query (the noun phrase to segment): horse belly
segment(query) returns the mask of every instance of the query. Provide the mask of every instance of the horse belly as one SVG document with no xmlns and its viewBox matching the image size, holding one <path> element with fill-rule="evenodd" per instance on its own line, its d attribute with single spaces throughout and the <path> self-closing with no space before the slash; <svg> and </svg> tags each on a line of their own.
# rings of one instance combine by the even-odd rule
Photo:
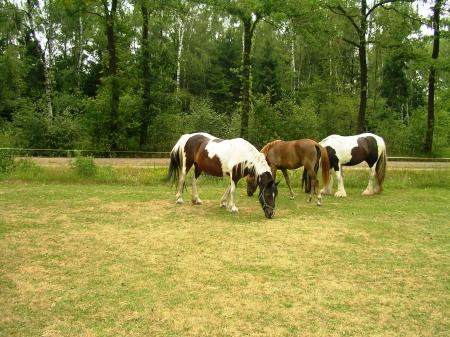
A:
<svg viewBox="0 0 450 337">
<path fill-rule="evenodd" d="M 197 157 L 195 162 L 199 169 L 200 169 L 207 174 L 213 176 L 217 177 L 221 177 L 225 175 L 224 174 L 221 161 L 218 157 L 214 156 L 211 158 L 206 154 Z"/>
<path fill-rule="evenodd" d="M 294 148 L 288 147 L 275 146 L 269 153 L 266 159 L 270 167 L 274 167 L 278 169 L 295 169 L 303 165 L 299 160 L 298 156 L 297 156 Z"/>
</svg>

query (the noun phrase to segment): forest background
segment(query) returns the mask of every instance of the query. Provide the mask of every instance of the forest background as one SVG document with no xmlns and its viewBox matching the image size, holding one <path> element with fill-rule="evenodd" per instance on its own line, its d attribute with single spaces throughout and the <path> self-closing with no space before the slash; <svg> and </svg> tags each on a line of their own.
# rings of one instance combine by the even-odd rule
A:
<svg viewBox="0 0 450 337">
<path fill-rule="evenodd" d="M 176 0 L 0 0 L 0 147 L 43 149 L 88 149 L 96 151 L 169 151 L 181 134 L 202 131 L 223 138 L 244 137 L 258 148 L 275 139 L 289 140 L 303 138 L 322 139 L 331 134 L 348 135 L 363 132 L 377 133 L 384 138 L 390 155 L 450 156 L 450 78 L 449 7 L 445 0 L 424 1 L 310 0 L 287 1 L 271 0 L 216 0 L 198 1 Z"/>
</svg>

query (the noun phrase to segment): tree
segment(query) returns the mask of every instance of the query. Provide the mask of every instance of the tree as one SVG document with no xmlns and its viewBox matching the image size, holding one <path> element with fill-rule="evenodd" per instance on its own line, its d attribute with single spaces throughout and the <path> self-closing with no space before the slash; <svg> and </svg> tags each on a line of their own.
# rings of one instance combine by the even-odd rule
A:
<svg viewBox="0 0 450 337">
<path fill-rule="evenodd" d="M 432 8 L 433 15 L 432 16 L 433 38 L 433 46 L 432 53 L 431 57 L 433 62 L 430 67 L 429 71 L 428 82 L 428 86 L 427 125 L 427 129 L 425 141 L 424 152 L 430 154 L 432 150 L 434 129 L 435 123 L 435 104 L 434 106 L 435 98 L 436 72 L 436 67 L 434 63 L 438 58 L 439 54 L 440 36 L 440 19 L 444 0 L 435 0 L 435 4 Z"/>
<path fill-rule="evenodd" d="M 343 16 L 350 24 L 356 32 L 357 40 L 345 37 L 342 40 L 349 43 L 358 49 L 360 75 L 360 100 L 358 116 L 357 133 L 362 133 L 365 129 L 365 118 L 367 103 L 368 77 L 367 54 L 367 47 L 368 43 L 367 38 L 369 18 L 376 9 L 396 2 L 405 1 L 403 0 L 382 0 L 373 4 L 371 7 L 367 5 L 367 0 L 361 0 L 360 4 L 346 5 L 345 2 L 336 4 L 331 3 L 328 7 L 333 13 Z M 405 2 L 412 2 L 412 0 L 408 0 Z"/>
<path fill-rule="evenodd" d="M 242 61 L 239 73 L 241 84 L 240 110 L 241 116 L 241 138 L 248 138 L 249 122 L 249 118 L 252 108 L 251 100 L 252 84 L 251 72 L 252 64 L 252 56 L 253 40 L 254 34 L 259 22 L 264 18 L 268 17 L 272 14 L 279 12 L 283 2 L 277 3 L 277 1 L 269 2 L 261 0 L 233 1 L 234 0 L 211 0 L 210 3 L 222 9 L 226 12 L 236 17 L 241 21 L 243 28 L 243 32 Z"/>
<path fill-rule="evenodd" d="M 38 24 L 35 19 L 38 13 L 39 8 L 37 7 L 37 3 L 32 0 L 27 0 L 25 12 L 28 19 L 28 28 L 34 41 L 42 63 L 44 76 L 45 92 L 45 97 L 47 105 L 47 113 L 50 124 L 53 118 L 52 101 L 52 87 L 51 82 L 50 69 L 49 65 L 47 61 L 47 56 L 45 50 L 42 46 L 37 34 Z"/>
</svg>

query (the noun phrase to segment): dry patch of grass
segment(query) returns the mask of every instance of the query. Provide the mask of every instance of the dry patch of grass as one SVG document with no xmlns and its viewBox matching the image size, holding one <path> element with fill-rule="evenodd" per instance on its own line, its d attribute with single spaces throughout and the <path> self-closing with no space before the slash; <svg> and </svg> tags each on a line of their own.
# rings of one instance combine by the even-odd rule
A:
<svg viewBox="0 0 450 337">
<path fill-rule="evenodd" d="M 305 202 L 306 196 L 297 190 L 296 200 L 289 200 L 287 189 L 281 185 L 275 219 L 265 219 L 256 198 L 247 198 L 241 185 L 236 202 L 240 213 L 234 216 L 219 208 L 219 200 L 224 191 L 223 185 L 205 182 L 198 191 L 205 205 L 195 206 L 186 201 L 182 207 L 175 205 L 174 189 L 166 186 L 143 186 L 3 184 L 0 188 L 0 251 L 0 335 L 81 336 L 397 336 L 446 336 L 450 331 L 450 259 L 449 193 L 444 189 L 422 190 L 388 190 L 380 196 L 361 197 L 359 190 L 348 189 L 349 198 L 340 200 L 326 195 L 322 208 Z"/>
</svg>

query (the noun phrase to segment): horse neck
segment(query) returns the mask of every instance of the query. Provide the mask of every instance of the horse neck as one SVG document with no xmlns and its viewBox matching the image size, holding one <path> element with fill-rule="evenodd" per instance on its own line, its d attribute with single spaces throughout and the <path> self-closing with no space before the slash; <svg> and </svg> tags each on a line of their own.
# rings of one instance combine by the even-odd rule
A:
<svg viewBox="0 0 450 337">
<path fill-rule="evenodd" d="M 273 180 L 271 173 L 268 171 L 266 171 L 259 175 L 258 184 L 261 187 L 259 188 L 263 188 L 268 185 L 270 181 L 274 181 Z"/>
</svg>

